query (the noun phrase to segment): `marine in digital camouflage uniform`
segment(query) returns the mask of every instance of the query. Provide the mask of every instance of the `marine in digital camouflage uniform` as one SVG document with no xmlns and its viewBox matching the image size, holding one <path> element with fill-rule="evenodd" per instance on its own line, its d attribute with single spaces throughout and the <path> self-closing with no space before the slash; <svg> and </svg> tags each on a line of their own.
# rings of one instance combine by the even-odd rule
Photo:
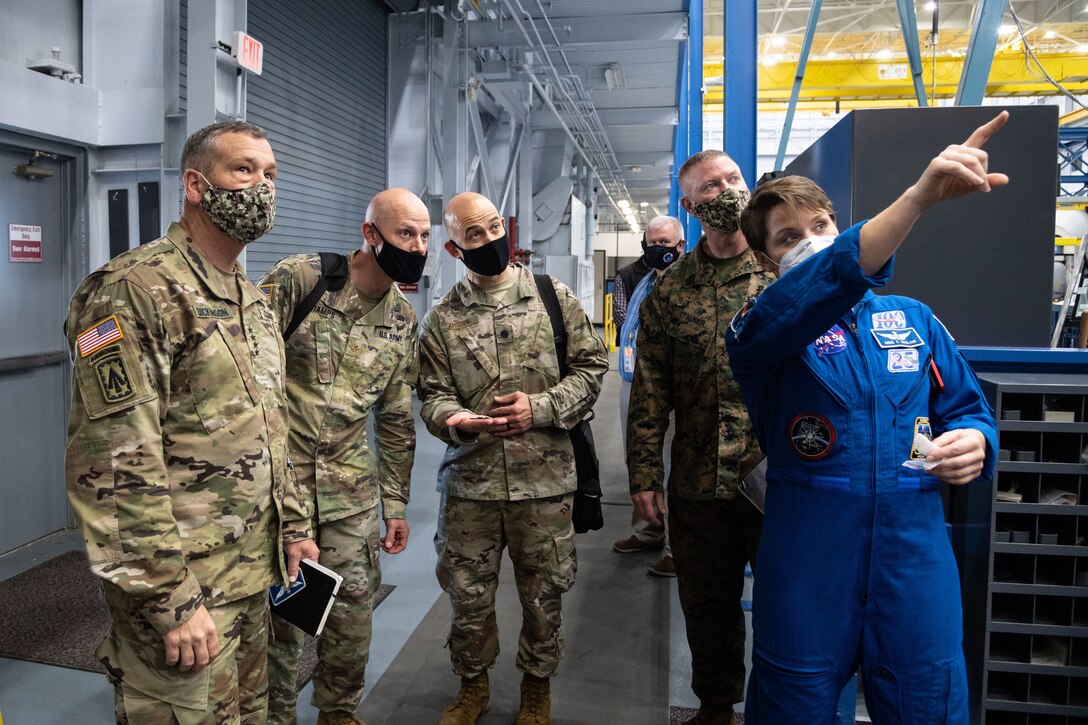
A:
<svg viewBox="0 0 1088 725">
<path fill-rule="evenodd" d="M 71 300 L 65 327 L 75 364 L 66 466 L 69 499 L 83 535 L 92 571 L 100 577 L 112 619 L 112 630 L 96 651 L 115 687 L 117 721 L 124 723 L 262 723 L 266 712 L 267 588 L 297 569 L 299 557 L 316 555 L 307 510 L 288 462 L 282 345 L 271 309 L 234 261 L 246 242 L 266 231 L 274 214 L 275 159 L 262 130 L 245 122 L 226 122 L 198 131 L 186 144 L 182 160 L 185 205 L 182 217 L 162 238 L 117 257 L 85 279 Z"/>
<path fill-rule="evenodd" d="M 671 411 L 678 411 L 668 484 L 668 520 L 679 591 L 692 657 L 692 688 L 702 704 L 694 723 L 733 723 L 732 704 L 743 701 L 745 624 L 741 605 L 745 564 L 754 560 L 762 516 L 736 489 L 762 457 L 738 386 L 733 380 L 724 341 L 725 330 L 743 303 L 766 288 L 775 278 L 764 271 L 739 232 L 739 214 L 747 197 L 747 188 L 735 163 L 725 153 L 702 152 L 685 163 L 680 176 L 684 208 L 702 218 L 705 233 L 694 249 L 669 267 L 642 304 L 637 342 L 637 356 L 629 410 L 627 458 L 632 496 L 642 516 L 653 523 L 665 507 L 660 483 L 664 476 L 663 443 Z"/>
<path fill-rule="evenodd" d="M 519 723 L 550 722 L 549 678 L 556 673 L 562 652 L 561 595 L 572 586 L 577 566 L 570 506 L 577 483 L 568 431 L 588 413 L 598 396 L 607 364 L 605 348 L 571 290 L 554 280 L 568 338 L 568 374 L 562 381 L 549 318 L 529 269 L 508 265 L 509 243 L 502 218 L 487 198 L 467 192 L 454 197 L 446 210 L 447 252 L 463 260 L 470 271 L 423 319 L 420 343 L 420 391 L 423 418 L 430 432 L 449 444 L 437 475 L 443 501 L 435 544 L 438 555 L 437 575 L 453 606 L 449 645 L 454 672 L 462 677 L 462 691 L 442 716 L 441 723 L 471 723 L 490 705 L 486 673 L 500 651 L 495 616 L 495 595 L 502 549 L 508 547 L 524 615 L 515 665 L 524 673 Z"/>
<path fill-rule="evenodd" d="M 318 722 L 363 722 L 352 715 L 361 701 L 371 638 L 372 601 L 381 582 L 379 550 L 398 554 L 407 544 L 408 528 L 405 519 L 415 444 L 411 391 L 418 374 L 418 328 L 414 309 L 381 267 L 375 250 L 389 243 L 425 261 L 431 223 L 425 205 L 414 194 L 400 188 L 380 192 L 369 205 L 363 229 L 364 245 L 347 257 L 351 278 L 340 291 L 326 291 L 286 342 L 286 365 L 290 420 L 290 452 L 300 482 L 316 505 L 315 524 L 322 563 L 345 578 L 319 641 L 312 704 L 322 712 Z M 269 722 L 295 723 L 299 656 L 305 639 L 301 630 L 273 616 L 269 668 L 270 677 Z M 260 283 L 269 296 L 282 333 L 322 275 L 318 254 L 281 259 Z M 377 448 L 371 451 L 366 430 L 373 411 Z M 379 544 L 379 499 L 387 534 Z"/>
</svg>

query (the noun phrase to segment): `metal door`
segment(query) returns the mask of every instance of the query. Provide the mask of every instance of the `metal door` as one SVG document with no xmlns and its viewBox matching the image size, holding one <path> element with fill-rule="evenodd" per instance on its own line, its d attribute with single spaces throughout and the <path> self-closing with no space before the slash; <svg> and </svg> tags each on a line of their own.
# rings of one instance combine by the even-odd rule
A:
<svg viewBox="0 0 1088 725">
<path fill-rule="evenodd" d="M 0 266 L 0 554 L 65 527 L 68 519 L 63 472 L 68 390 L 68 357 L 62 326 L 70 290 L 68 271 L 70 216 L 66 191 L 72 161 L 59 158 L 40 157 L 32 165 L 31 176 L 53 172 L 45 178 L 28 178 L 15 174 L 16 168 L 27 164 L 36 150 L 0 145 L 0 233 L 6 235 Z"/>
</svg>

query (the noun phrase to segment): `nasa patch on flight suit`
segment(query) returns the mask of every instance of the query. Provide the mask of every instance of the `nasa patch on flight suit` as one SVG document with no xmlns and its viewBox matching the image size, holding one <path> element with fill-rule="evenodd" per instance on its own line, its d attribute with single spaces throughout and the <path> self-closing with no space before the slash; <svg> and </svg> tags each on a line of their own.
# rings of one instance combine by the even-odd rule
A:
<svg viewBox="0 0 1088 725">
<path fill-rule="evenodd" d="M 833 448 L 836 440 L 836 435 L 834 427 L 828 418 L 822 415 L 814 413 L 803 413 L 794 417 L 789 426 L 788 432 L 790 445 L 794 453 L 804 460 L 813 461 L 825 458 Z"/>
<path fill-rule="evenodd" d="M 924 342 L 914 327 L 907 327 L 900 329 L 872 329 L 871 332 L 880 348 L 884 349 L 899 348 L 913 348 L 922 346 Z"/>
<path fill-rule="evenodd" d="M 847 349 L 847 343 L 845 334 L 842 328 L 836 323 L 825 333 L 817 338 L 812 344 L 815 351 L 818 357 L 841 353 Z"/>
<path fill-rule="evenodd" d="M 133 338 L 123 336 L 121 320 L 116 315 L 111 315 L 87 329 L 77 337 L 76 379 L 88 418 L 96 419 L 153 399 L 155 395 L 142 364 Z"/>
</svg>

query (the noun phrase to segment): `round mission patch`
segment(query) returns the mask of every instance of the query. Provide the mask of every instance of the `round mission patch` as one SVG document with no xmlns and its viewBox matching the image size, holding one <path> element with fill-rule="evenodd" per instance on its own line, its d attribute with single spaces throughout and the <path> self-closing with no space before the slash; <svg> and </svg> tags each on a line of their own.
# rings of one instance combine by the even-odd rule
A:
<svg viewBox="0 0 1088 725">
<path fill-rule="evenodd" d="M 811 413 L 803 413 L 794 417 L 789 426 L 788 432 L 791 449 L 802 459 L 812 461 L 819 460 L 827 456 L 835 444 L 836 436 L 834 428 L 830 421 L 822 415 Z"/>
</svg>

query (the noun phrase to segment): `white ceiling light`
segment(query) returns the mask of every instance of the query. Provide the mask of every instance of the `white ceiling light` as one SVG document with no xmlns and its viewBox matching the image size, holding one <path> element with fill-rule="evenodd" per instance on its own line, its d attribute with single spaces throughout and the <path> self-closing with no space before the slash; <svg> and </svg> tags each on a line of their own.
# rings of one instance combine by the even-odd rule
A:
<svg viewBox="0 0 1088 725">
<path fill-rule="evenodd" d="M 1076 47 L 1076 52 L 1082 54 L 1088 54 L 1088 45 L 1080 45 Z"/>
<path fill-rule="evenodd" d="M 626 210 L 630 208 L 631 204 L 627 199 L 620 199 L 618 202 L 618 206 L 622 209 Z"/>
<path fill-rule="evenodd" d="M 930 2 L 926 2 L 924 6 L 924 10 L 928 12 L 933 12 L 936 8 L 936 3 L 931 0 Z"/>
<path fill-rule="evenodd" d="M 1011 34 L 1016 30 L 1016 26 L 1009 24 L 1002 24 L 999 28 L 999 33 L 1003 35 Z"/>
<path fill-rule="evenodd" d="M 761 60 L 761 63 L 766 66 L 770 66 L 775 65 L 780 62 L 781 56 L 774 54 L 764 54 Z"/>
<path fill-rule="evenodd" d="M 1056 32 L 1052 30 L 1047 30 L 1044 35 L 1044 39 L 1050 40 L 1056 38 L 1057 36 Z"/>
<path fill-rule="evenodd" d="M 882 49 L 875 54 L 875 57 L 879 60 L 887 60 L 892 58 L 893 54 L 891 50 L 886 48 Z"/>
<path fill-rule="evenodd" d="M 604 75 L 608 90 L 622 90 L 626 89 L 625 79 L 621 68 L 618 63 L 611 63 L 604 69 Z"/>
<path fill-rule="evenodd" d="M 775 47 L 781 48 L 785 46 L 787 41 L 785 37 L 781 36 L 772 36 L 770 40 L 771 44 Z"/>
</svg>

